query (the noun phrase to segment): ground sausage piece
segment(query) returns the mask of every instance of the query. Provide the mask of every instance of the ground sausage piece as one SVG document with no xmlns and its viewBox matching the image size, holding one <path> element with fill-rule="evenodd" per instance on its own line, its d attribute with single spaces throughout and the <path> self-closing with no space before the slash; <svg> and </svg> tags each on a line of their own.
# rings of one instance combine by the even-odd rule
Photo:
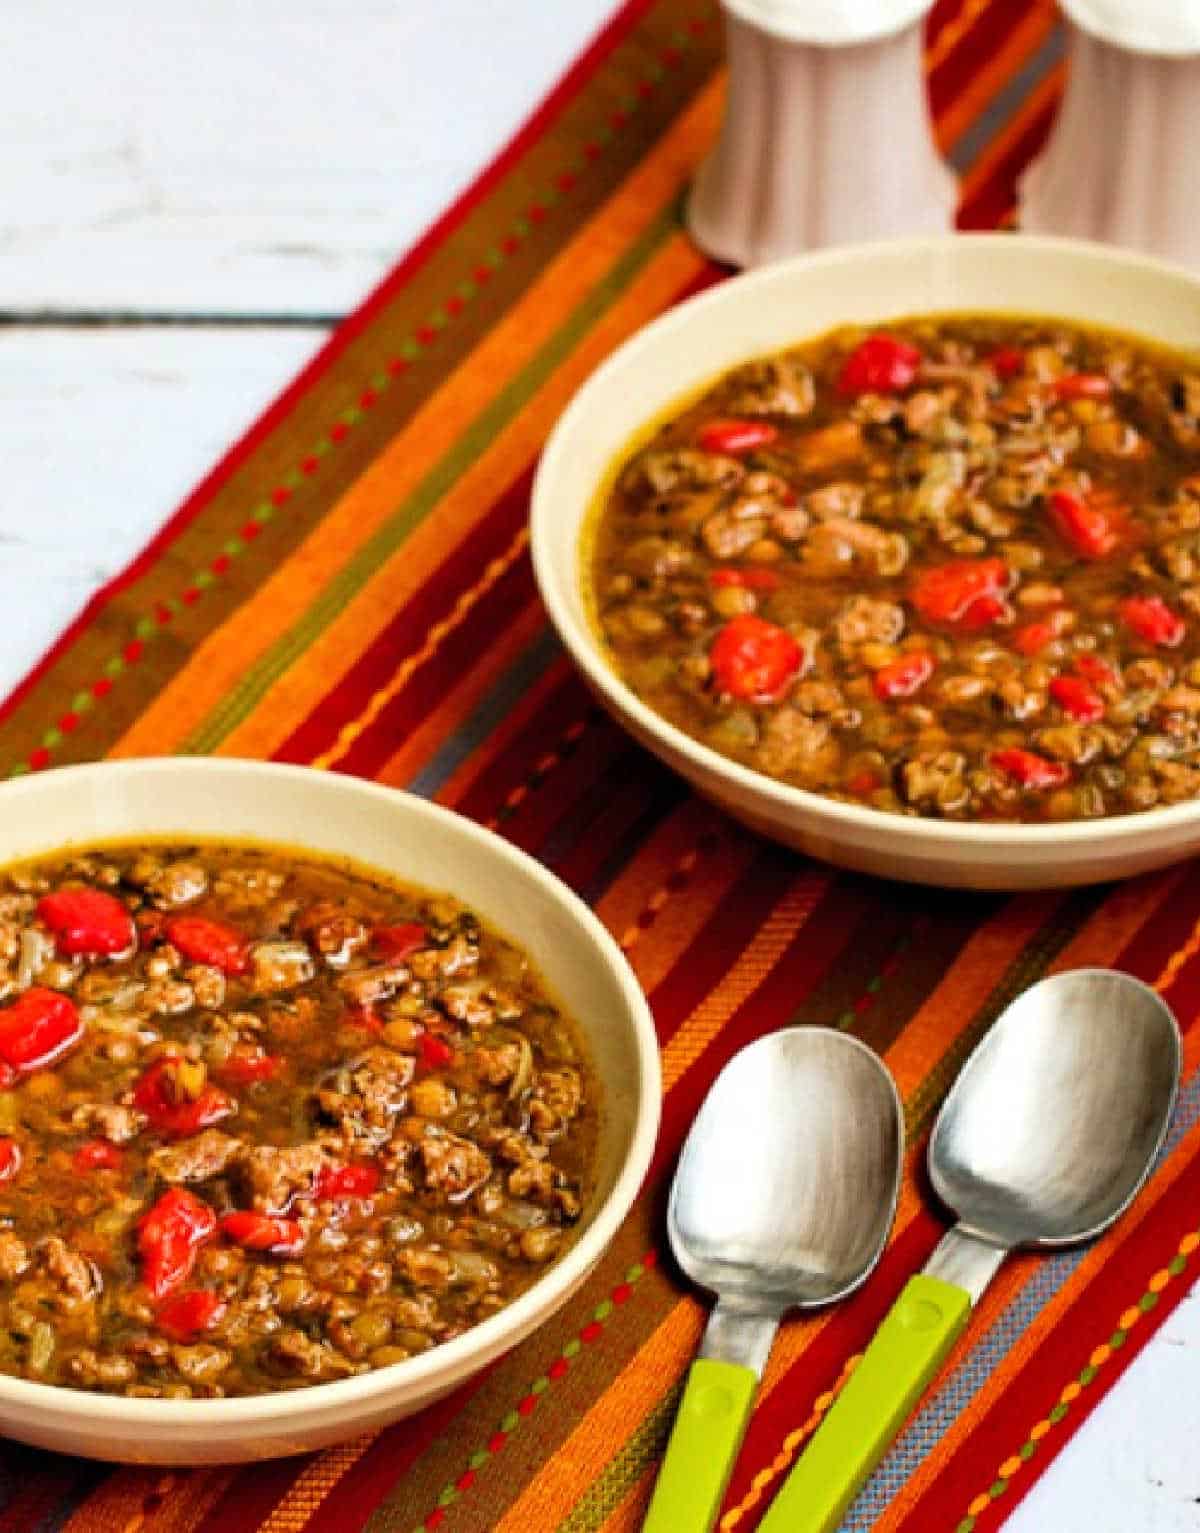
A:
<svg viewBox="0 0 1200 1533">
<path fill-rule="evenodd" d="M 766 521 L 759 517 L 740 518 L 733 508 L 718 511 L 704 521 L 701 532 L 702 540 L 707 551 L 714 559 L 725 560 L 737 558 L 762 537 L 766 529 Z"/>
<path fill-rule="evenodd" d="M 756 759 L 763 770 L 774 775 L 814 776 L 824 771 L 829 761 L 837 752 L 836 742 L 830 739 L 830 727 L 827 721 L 813 718 L 795 708 L 785 707 L 774 711 L 767 720 L 756 753 Z"/>
<path fill-rule="evenodd" d="M 496 1086 L 505 1085 L 513 1079 L 521 1063 L 522 1051 L 518 1044 L 502 1044 L 494 1047 L 477 1047 L 471 1054 L 471 1065 L 488 1084 Z"/>
<path fill-rule="evenodd" d="M 496 1009 L 486 989 L 476 982 L 446 987 L 439 998 L 439 1003 L 448 1016 L 472 1028 L 485 1026 L 494 1020 Z"/>
<path fill-rule="evenodd" d="M 126 1105 L 89 1103 L 75 1108 L 71 1116 L 71 1126 L 84 1131 L 89 1131 L 116 1144 L 125 1143 L 133 1139 L 144 1125 L 146 1120 L 143 1114 Z"/>
<path fill-rule="evenodd" d="M 845 603 L 833 622 L 834 634 L 839 643 L 846 646 L 870 642 L 885 644 L 894 643 L 902 634 L 905 620 L 902 608 L 896 603 L 863 596 L 855 596 Z"/>
<path fill-rule="evenodd" d="M 311 952 L 303 942 L 292 940 L 257 942 L 249 952 L 253 971 L 252 990 L 259 995 L 295 988 L 309 981 L 315 973 L 315 965 Z"/>
<path fill-rule="evenodd" d="M 331 967 L 343 967 L 367 944 L 370 934 L 365 924 L 330 901 L 322 901 L 308 908 L 295 922 L 295 929 Z"/>
<path fill-rule="evenodd" d="M 28 1269 L 30 1262 L 28 1249 L 23 1241 L 11 1231 L 0 1231 L 0 1281 L 9 1282 L 20 1276 Z"/>
<path fill-rule="evenodd" d="M 245 1150 L 237 1162 L 247 1184 L 252 1203 L 255 1209 L 268 1214 L 282 1214 L 287 1210 L 294 1196 L 308 1194 L 316 1176 L 328 1162 L 327 1151 L 316 1142 L 289 1147 L 257 1146 Z"/>
<path fill-rule="evenodd" d="M 348 972 L 339 978 L 338 987 L 356 1007 L 370 1007 L 390 997 L 399 987 L 407 982 L 410 976 L 410 967 L 400 964 L 390 964 Z"/>
<path fill-rule="evenodd" d="M 359 1371 L 353 1363 L 332 1348 L 312 1340 L 299 1330 L 287 1329 L 275 1334 L 268 1343 L 267 1355 L 282 1371 L 314 1380 L 340 1378 Z"/>
<path fill-rule="evenodd" d="M 97 1270 L 89 1260 L 70 1248 L 60 1237 L 52 1236 L 42 1242 L 38 1249 L 38 1256 L 48 1276 L 55 1281 L 64 1295 L 72 1299 L 81 1299 L 93 1296 L 100 1289 L 100 1279 Z"/>
<path fill-rule="evenodd" d="M 202 865 L 190 860 L 173 861 L 163 864 L 155 856 L 139 858 L 130 873 L 130 881 L 143 887 L 155 906 L 161 909 L 174 909 L 193 902 L 206 892 L 209 877 Z"/>
<path fill-rule="evenodd" d="M 730 390 L 726 403 L 731 413 L 738 415 L 770 414 L 797 418 L 808 414 L 813 408 L 815 393 L 812 372 L 800 358 L 783 355 L 749 362 L 734 370 L 726 380 Z"/>
<path fill-rule="evenodd" d="M 426 1133 L 419 1142 L 418 1149 L 426 1187 L 442 1196 L 448 1201 L 457 1201 L 467 1196 L 487 1179 L 491 1172 L 491 1162 L 487 1155 L 471 1141 L 451 1133 Z"/>
<path fill-rule="evenodd" d="M 624 486 L 629 494 L 649 493 L 655 496 L 669 495 L 677 492 L 732 485 L 742 478 L 744 469 L 737 459 L 691 449 L 681 449 L 672 451 L 647 451 L 626 472 Z"/>
<path fill-rule="evenodd" d="M 335 1121 L 343 1135 L 354 1141 L 380 1142 L 389 1136 L 392 1119 L 404 1108 L 407 1088 L 412 1079 L 415 1066 L 411 1056 L 386 1048 L 378 1047 L 369 1050 L 352 1063 L 338 1071 L 331 1085 L 318 1093 L 318 1104 L 323 1115 Z"/>
<path fill-rule="evenodd" d="M 213 1128 L 178 1143 L 159 1147 L 151 1153 L 149 1160 L 151 1170 L 165 1181 L 172 1183 L 184 1183 L 202 1181 L 222 1173 L 239 1155 L 243 1148 L 240 1141 Z"/>
</svg>

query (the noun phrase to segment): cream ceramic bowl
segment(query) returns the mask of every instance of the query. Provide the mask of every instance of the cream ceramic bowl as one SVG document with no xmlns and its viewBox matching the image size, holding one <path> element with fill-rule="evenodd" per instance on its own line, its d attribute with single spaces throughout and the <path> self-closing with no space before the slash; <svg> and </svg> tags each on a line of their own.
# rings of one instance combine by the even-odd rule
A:
<svg viewBox="0 0 1200 1533">
<path fill-rule="evenodd" d="M 650 1161 L 660 1115 L 660 1077 L 654 1026 L 644 997 L 616 944 L 584 904 L 532 859 L 471 822 L 413 796 L 353 779 L 303 768 L 227 760 L 181 758 L 75 766 L 0 787 L 0 863 L 81 842 L 152 835 L 248 838 L 349 858 L 465 901 L 531 953 L 553 990 L 585 1030 L 604 1091 L 596 1188 L 574 1243 L 534 1286 L 496 1315 L 426 1354 L 355 1378 L 277 1394 L 219 1400 L 165 1401 L 105 1396 L 0 1376 L 0 1433 L 59 1452 L 146 1464 L 202 1464 L 260 1459 L 315 1449 L 385 1425 L 439 1399 L 549 1318 L 588 1275 L 630 1208 Z"/>
<path fill-rule="evenodd" d="M 532 551 L 539 587 L 555 627 L 594 692 L 629 732 L 711 799 L 753 828 L 820 859 L 887 877 L 937 885 L 995 890 L 1058 887 L 1124 877 L 1180 859 L 1200 846 L 1200 802 L 1110 819 L 1051 826 L 961 824 L 897 816 L 821 797 L 754 772 L 694 740 L 653 712 L 618 678 L 589 619 L 582 591 L 581 541 L 589 513 L 632 437 L 656 417 L 743 360 L 793 344 L 845 323 L 875 324 L 899 316 L 959 310 L 1044 315 L 1114 327 L 1183 348 L 1200 348 L 1200 280 L 1187 272 L 1143 257 L 1090 244 L 1005 234 L 940 237 L 831 249 L 745 274 L 674 309 L 629 340 L 584 384 L 558 423 L 544 451 L 532 496 Z"/>
</svg>

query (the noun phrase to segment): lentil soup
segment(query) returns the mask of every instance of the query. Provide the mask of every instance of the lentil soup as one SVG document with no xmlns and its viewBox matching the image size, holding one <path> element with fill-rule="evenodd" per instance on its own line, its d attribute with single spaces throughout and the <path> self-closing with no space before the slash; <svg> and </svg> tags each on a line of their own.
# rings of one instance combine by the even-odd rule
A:
<svg viewBox="0 0 1200 1533">
<path fill-rule="evenodd" d="M 524 954 L 454 899 L 397 884 L 372 871 L 275 847 L 154 842 L 73 851 L 0 871 L 0 1371 L 48 1383 L 143 1397 L 189 1398 L 263 1393 L 346 1377 L 417 1354 L 483 1320 L 529 1286 L 562 1250 L 588 1196 L 599 1115 L 598 1085 L 576 1026 L 562 1014 Z"/>
<path fill-rule="evenodd" d="M 585 582 L 594 619 L 617 672 L 644 702 L 693 738 L 770 777 L 834 798 L 896 813 L 978 821 L 1061 821 L 1123 814 L 1200 797 L 1200 360 L 1117 333 L 1046 319 L 954 314 L 901 320 L 873 333 L 850 327 L 736 368 L 645 431 L 615 469 L 585 539 Z"/>
</svg>

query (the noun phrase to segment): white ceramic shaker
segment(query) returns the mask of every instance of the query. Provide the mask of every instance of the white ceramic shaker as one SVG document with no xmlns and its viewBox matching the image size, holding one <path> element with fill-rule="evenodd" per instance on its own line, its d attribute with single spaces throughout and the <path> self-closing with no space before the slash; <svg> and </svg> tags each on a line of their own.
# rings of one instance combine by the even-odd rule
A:
<svg viewBox="0 0 1200 1533">
<path fill-rule="evenodd" d="M 741 266 L 753 266 L 817 246 L 950 229 L 957 195 L 954 177 L 938 157 L 931 134 L 922 65 L 923 19 L 933 0 L 722 0 L 726 23 L 729 81 L 723 126 L 715 148 L 698 173 L 688 206 L 687 222 L 694 239 L 711 256 Z"/>
<path fill-rule="evenodd" d="M 1045 152 L 1024 175 L 1020 188 L 1020 226 L 1027 231 L 1077 236 L 1125 245 L 1200 268 L 1200 0 L 1058 0 L 1070 26 L 1068 81 L 1058 118 Z"/>
</svg>

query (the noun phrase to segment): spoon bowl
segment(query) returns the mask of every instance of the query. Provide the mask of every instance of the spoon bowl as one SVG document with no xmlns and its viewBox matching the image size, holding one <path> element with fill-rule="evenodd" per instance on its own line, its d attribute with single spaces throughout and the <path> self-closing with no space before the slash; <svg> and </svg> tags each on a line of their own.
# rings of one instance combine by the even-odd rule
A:
<svg viewBox="0 0 1200 1533">
<path fill-rule="evenodd" d="M 943 1105 L 929 1147 L 929 1170 L 938 1197 L 958 1215 L 960 1230 L 1002 1247 L 1070 1245 L 1097 1235 L 1124 1211 L 1143 1183 L 1166 1130 L 1180 1072 L 1182 1047 L 1173 1015 L 1155 991 L 1128 976 L 1110 970 L 1084 969 L 1062 973 L 1031 988 L 1010 1005 L 973 1054 Z"/>
<path fill-rule="evenodd" d="M 672 1187 L 668 1213 L 668 1235 L 679 1266 L 695 1283 L 720 1294 L 723 1303 L 740 1299 L 760 1313 L 831 1302 L 851 1292 L 875 1265 L 892 1225 L 898 1191 L 903 1134 L 900 1104 L 892 1080 L 874 1053 L 851 1036 L 824 1028 L 789 1028 L 762 1039 L 740 1052 L 719 1076 L 690 1131 Z"/>
</svg>

